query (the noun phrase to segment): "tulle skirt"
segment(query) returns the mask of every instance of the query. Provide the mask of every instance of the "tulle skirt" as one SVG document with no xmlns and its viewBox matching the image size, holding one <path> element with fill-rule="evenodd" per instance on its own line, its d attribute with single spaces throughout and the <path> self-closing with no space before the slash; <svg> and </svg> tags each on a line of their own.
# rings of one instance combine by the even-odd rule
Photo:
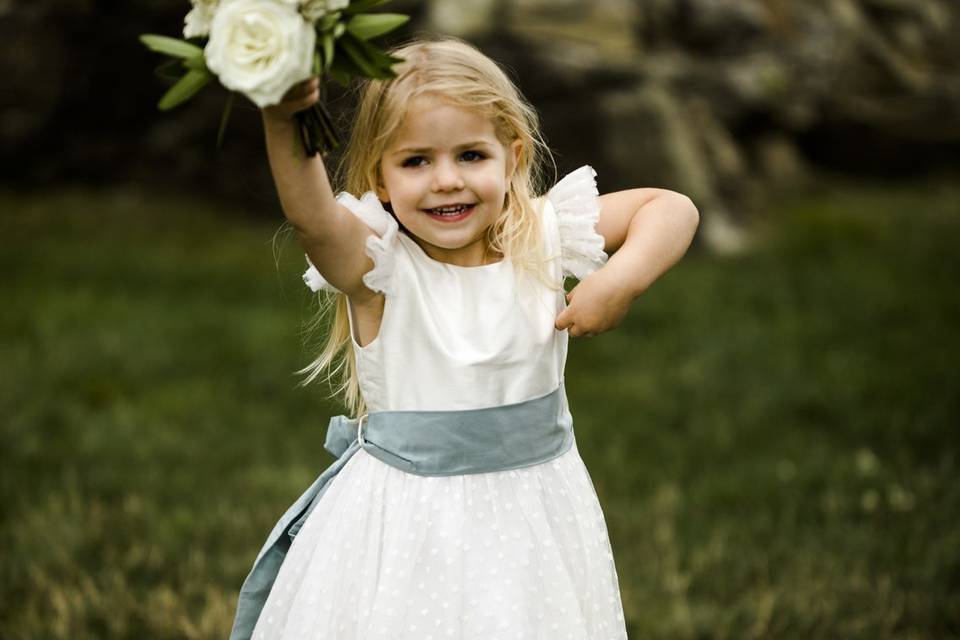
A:
<svg viewBox="0 0 960 640">
<path fill-rule="evenodd" d="M 445 477 L 423 477 L 400 471 L 359 450 L 336 476 L 292 544 L 255 629 L 253 639 L 422 640 L 482 640 L 505 639 L 546 640 L 618 640 L 626 638 L 618 581 L 605 523 L 592 482 L 575 446 L 552 461 L 516 470 Z"/>
</svg>

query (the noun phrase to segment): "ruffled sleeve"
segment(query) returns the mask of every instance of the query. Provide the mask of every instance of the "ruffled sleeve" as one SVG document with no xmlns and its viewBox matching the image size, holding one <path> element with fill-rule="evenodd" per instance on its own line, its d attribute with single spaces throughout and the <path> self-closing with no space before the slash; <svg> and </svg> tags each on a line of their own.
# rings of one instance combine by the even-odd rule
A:
<svg viewBox="0 0 960 640">
<path fill-rule="evenodd" d="M 363 221 L 374 232 L 366 240 L 365 251 L 374 263 L 374 267 L 363 276 L 363 282 L 370 290 L 389 294 L 394 270 L 395 252 L 399 228 L 398 223 L 383 207 L 379 200 L 373 192 L 368 192 L 359 199 L 345 192 L 338 195 L 337 200 Z M 322 291 L 339 292 L 325 280 L 307 257 L 308 268 L 303 275 L 304 282 L 314 292 Z"/>
<path fill-rule="evenodd" d="M 601 207 L 595 179 L 596 173 L 592 167 L 585 165 L 566 175 L 548 192 L 547 196 L 555 211 L 559 233 L 561 266 L 564 278 L 570 276 L 582 279 L 603 266 L 609 258 L 604 251 L 605 240 L 596 230 Z"/>
</svg>

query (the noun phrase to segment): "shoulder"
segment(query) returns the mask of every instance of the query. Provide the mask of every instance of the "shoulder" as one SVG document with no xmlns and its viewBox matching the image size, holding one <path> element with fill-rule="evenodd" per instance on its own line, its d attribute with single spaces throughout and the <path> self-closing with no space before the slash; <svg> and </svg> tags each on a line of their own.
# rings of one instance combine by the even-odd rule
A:
<svg viewBox="0 0 960 640">
<path fill-rule="evenodd" d="M 562 177 L 548 192 L 546 196 L 556 209 L 571 209 L 576 203 L 585 206 L 592 206 L 599 194 L 597 189 L 596 172 L 591 165 L 583 165 Z"/>
<path fill-rule="evenodd" d="M 391 291 L 399 234 L 398 222 L 384 208 L 375 195 L 371 191 L 358 198 L 345 192 L 337 196 L 337 202 L 353 215 L 369 230 L 364 241 L 364 252 L 367 258 L 362 276 L 363 288 L 374 294 L 387 294 Z M 333 292 L 340 292 L 315 266 L 308 255 L 308 268 L 303 277 L 308 287 L 314 291 L 325 290 Z"/>
<path fill-rule="evenodd" d="M 542 207 L 545 224 L 552 224 L 556 226 L 560 247 L 561 264 L 564 275 L 582 279 L 605 264 L 608 256 L 604 251 L 604 239 L 597 231 L 601 207 L 596 181 L 596 172 L 590 165 L 584 165 L 564 176 L 545 195 Z"/>
</svg>

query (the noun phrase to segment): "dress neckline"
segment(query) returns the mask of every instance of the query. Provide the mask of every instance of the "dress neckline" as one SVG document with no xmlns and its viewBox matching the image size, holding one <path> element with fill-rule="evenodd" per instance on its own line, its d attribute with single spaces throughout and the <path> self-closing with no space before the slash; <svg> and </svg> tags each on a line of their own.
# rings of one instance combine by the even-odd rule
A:
<svg viewBox="0 0 960 640">
<path fill-rule="evenodd" d="M 465 271 L 477 271 L 492 270 L 507 262 L 507 258 L 504 257 L 495 262 L 480 265 L 466 266 L 443 262 L 435 259 L 428 255 L 418 243 L 406 233 L 401 230 L 398 236 L 405 243 L 414 248 L 413 250 L 422 258 L 424 262 L 431 263 L 444 268 L 448 268 Z"/>
</svg>

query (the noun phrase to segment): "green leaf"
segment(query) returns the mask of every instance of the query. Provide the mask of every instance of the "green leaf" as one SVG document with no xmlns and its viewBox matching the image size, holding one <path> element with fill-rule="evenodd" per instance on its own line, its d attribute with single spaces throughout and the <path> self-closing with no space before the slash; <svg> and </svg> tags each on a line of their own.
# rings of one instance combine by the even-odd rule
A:
<svg viewBox="0 0 960 640">
<path fill-rule="evenodd" d="M 336 60 L 328 71 L 331 78 L 340 85 L 344 87 L 349 85 L 352 75 L 360 75 L 358 74 L 351 74 L 346 72 L 341 69 L 337 68 L 338 63 Z"/>
<path fill-rule="evenodd" d="M 390 0 L 357 0 L 350 3 L 348 7 L 344 9 L 344 13 L 349 14 L 356 14 L 363 13 L 385 4 Z"/>
<path fill-rule="evenodd" d="M 335 39 L 329 34 L 324 34 L 322 38 L 322 46 L 324 65 L 325 70 L 329 69 L 334 59 L 334 53 Z"/>
<path fill-rule="evenodd" d="M 353 16 L 346 26 L 348 31 L 361 40 L 368 40 L 383 35 L 392 31 L 409 21 L 409 16 L 401 14 L 389 13 L 363 14 Z"/>
<path fill-rule="evenodd" d="M 324 32 L 331 30 L 334 26 L 340 22 L 341 12 L 327 13 L 321 17 L 316 26 L 319 31 Z"/>
<path fill-rule="evenodd" d="M 382 79 L 390 78 L 396 76 L 391 68 L 394 63 L 402 61 L 400 59 L 386 54 L 373 45 L 357 38 L 348 32 L 337 43 L 360 71 L 359 75 L 371 78 Z"/>
<path fill-rule="evenodd" d="M 203 49 L 195 45 L 180 39 L 172 38 L 160 35 L 148 34 L 142 34 L 139 39 L 146 46 L 151 50 L 156 52 L 165 54 L 180 58 L 193 58 L 198 56 L 202 58 L 203 54 Z"/>
<path fill-rule="evenodd" d="M 365 54 L 364 49 L 358 44 L 361 42 L 350 34 L 347 34 L 337 42 L 356 66 L 361 71 L 361 75 L 371 78 L 378 78 L 380 75 L 380 71 L 375 63 L 370 60 Z"/>
<path fill-rule="evenodd" d="M 168 81 L 176 81 L 182 76 L 183 66 L 182 60 L 170 58 L 168 58 L 155 69 L 155 75 L 158 77 Z"/>
<path fill-rule="evenodd" d="M 201 71 L 207 69 L 202 51 L 201 53 L 192 57 L 183 59 L 183 65 L 188 69 Z"/>
<path fill-rule="evenodd" d="M 377 77 L 393 77 L 392 66 L 397 63 L 402 61 L 402 59 L 389 55 L 384 52 L 375 45 L 371 43 L 351 36 L 351 38 L 362 52 L 365 58 L 378 68 L 384 75 Z"/>
<path fill-rule="evenodd" d="M 332 62 L 330 70 L 331 75 L 342 85 L 348 84 L 350 77 L 365 75 L 363 71 L 343 49 L 343 55 L 335 55 Z M 337 47 L 342 50 L 342 46 Z"/>
<path fill-rule="evenodd" d="M 195 70 L 191 69 L 172 87 L 167 91 L 158 103 L 158 108 L 164 111 L 172 109 L 193 96 L 213 78 L 212 74 L 205 70 Z"/>
</svg>

